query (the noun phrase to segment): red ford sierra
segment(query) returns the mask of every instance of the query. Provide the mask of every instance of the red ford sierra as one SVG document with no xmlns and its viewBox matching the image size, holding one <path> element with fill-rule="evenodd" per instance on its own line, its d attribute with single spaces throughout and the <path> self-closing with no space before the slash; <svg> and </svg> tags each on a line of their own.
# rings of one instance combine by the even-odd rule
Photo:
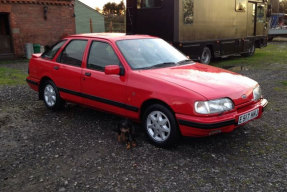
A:
<svg viewBox="0 0 287 192">
<path fill-rule="evenodd" d="M 47 108 L 53 110 L 61 109 L 66 101 L 82 104 L 97 109 L 113 113 L 141 122 L 151 142 L 158 146 L 165 147 L 175 144 L 181 135 L 197 137 L 207 136 L 223 132 L 230 132 L 252 120 L 260 118 L 264 109 L 268 102 L 262 96 L 260 87 L 256 81 L 241 75 L 222 69 L 194 62 L 163 40 L 155 37 L 143 35 L 132 35 L 104 33 L 100 34 L 89 34 L 73 35 L 63 39 L 42 54 L 33 54 L 29 64 L 29 75 L 26 80 L 31 88 L 39 93 L 39 98 L 43 100 Z"/>
</svg>

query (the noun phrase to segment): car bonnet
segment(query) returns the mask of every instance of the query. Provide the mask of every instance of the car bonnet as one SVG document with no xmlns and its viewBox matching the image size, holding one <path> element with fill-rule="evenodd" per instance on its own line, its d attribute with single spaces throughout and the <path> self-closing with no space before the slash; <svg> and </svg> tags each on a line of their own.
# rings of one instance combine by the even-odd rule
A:
<svg viewBox="0 0 287 192">
<path fill-rule="evenodd" d="M 236 106 L 249 101 L 253 99 L 253 90 L 257 84 L 257 82 L 249 78 L 239 74 L 226 70 L 214 67 L 197 63 L 195 64 L 187 65 L 156 69 L 146 70 L 142 70 L 141 73 L 148 76 L 152 76 L 159 79 L 173 83 L 198 93 L 204 96 L 209 100 L 221 98 L 231 98 Z"/>
</svg>

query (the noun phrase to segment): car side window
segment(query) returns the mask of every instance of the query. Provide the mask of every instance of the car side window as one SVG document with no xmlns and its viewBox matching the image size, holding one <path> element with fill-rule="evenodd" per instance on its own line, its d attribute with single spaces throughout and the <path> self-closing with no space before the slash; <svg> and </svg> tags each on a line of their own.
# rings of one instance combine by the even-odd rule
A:
<svg viewBox="0 0 287 192">
<path fill-rule="evenodd" d="M 105 66 L 110 65 L 120 65 L 120 62 L 112 47 L 107 43 L 103 42 L 95 41 L 93 41 L 89 53 L 87 65 L 87 68 L 102 71 L 104 71 Z"/>
<path fill-rule="evenodd" d="M 41 57 L 44 58 L 53 59 L 56 54 L 63 45 L 65 44 L 66 40 L 63 40 L 55 44 L 49 49 L 43 53 Z"/>
<path fill-rule="evenodd" d="M 84 52 L 88 41 L 86 40 L 72 40 L 65 48 L 57 60 L 58 62 L 70 65 L 77 66 L 81 67 Z"/>
</svg>

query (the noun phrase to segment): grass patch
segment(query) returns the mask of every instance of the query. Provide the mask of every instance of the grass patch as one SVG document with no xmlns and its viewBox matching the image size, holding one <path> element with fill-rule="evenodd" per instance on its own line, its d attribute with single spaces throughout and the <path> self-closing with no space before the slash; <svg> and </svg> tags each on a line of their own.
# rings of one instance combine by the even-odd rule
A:
<svg viewBox="0 0 287 192">
<path fill-rule="evenodd" d="M 273 88 L 273 89 L 278 92 L 287 91 L 287 81 L 280 81 L 277 83 L 281 85 Z"/>
<path fill-rule="evenodd" d="M 22 63 L 26 63 L 30 61 L 27 59 L 20 59 L 12 60 L 14 59 L 10 60 L 0 60 L 0 65 L 3 64 L 7 64 Z"/>
<path fill-rule="evenodd" d="M 283 86 L 287 86 L 287 81 L 282 81 L 280 82 Z"/>
<path fill-rule="evenodd" d="M 211 63 L 215 66 L 225 68 L 230 68 L 238 66 L 244 66 L 249 68 L 272 69 L 282 69 L 282 65 L 287 66 L 287 42 L 284 42 L 280 43 L 269 43 L 267 47 L 259 49 L 256 49 L 254 56 L 248 57 L 231 57 L 217 61 Z"/>
<path fill-rule="evenodd" d="M 0 85 L 19 85 L 27 83 L 25 81 L 25 80 L 27 76 L 28 75 L 24 72 L 19 70 L 3 67 L 0 67 Z"/>
<path fill-rule="evenodd" d="M 278 92 L 283 92 L 287 91 L 287 89 L 283 87 L 274 87 L 273 89 Z"/>
</svg>

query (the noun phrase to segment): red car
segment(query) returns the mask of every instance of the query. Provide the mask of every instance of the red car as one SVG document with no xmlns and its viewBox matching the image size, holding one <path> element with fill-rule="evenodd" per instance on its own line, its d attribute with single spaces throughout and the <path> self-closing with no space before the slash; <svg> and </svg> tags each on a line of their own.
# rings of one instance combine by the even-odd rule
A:
<svg viewBox="0 0 287 192">
<path fill-rule="evenodd" d="M 156 145 L 164 147 L 175 144 L 181 135 L 198 137 L 211 135 L 223 132 L 230 132 L 237 127 L 245 124 L 251 120 L 260 118 L 264 108 L 267 104 L 267 100 L 262 98 L 261 90 L 257 82 L 244 76 L 222 69 L 194 62 L 163 40 L 158 38 L 142 35 L 104 34 L 85 34 L 69 36 L 56 44 L 42 54 L 34 54 L 29 64 L 29 74 L 27 81 L 31 88 L 39 93 L 39 98 L 43 100 L 48 109 L 56 110 L 62 107 L 66 101 L 82 104 L 93 108 L 110 112 L 141 122 L 151 142 Z"/>
</svg>

